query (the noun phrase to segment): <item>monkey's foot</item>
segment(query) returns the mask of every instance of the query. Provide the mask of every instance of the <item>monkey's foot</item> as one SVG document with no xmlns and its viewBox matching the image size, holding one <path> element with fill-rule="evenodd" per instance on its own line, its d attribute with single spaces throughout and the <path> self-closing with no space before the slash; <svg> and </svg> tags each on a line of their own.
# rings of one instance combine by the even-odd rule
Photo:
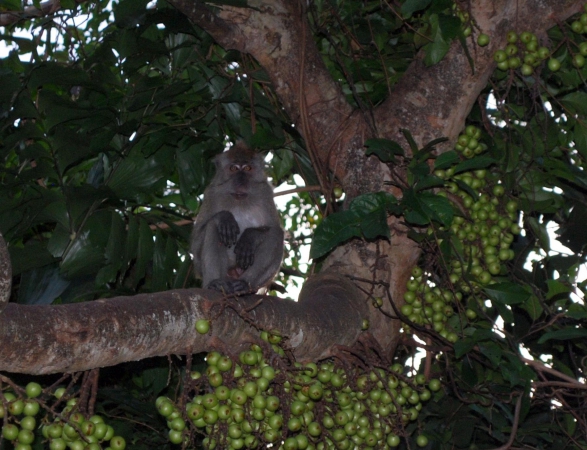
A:
<svg viewBox="0 0 587 450">
<path fill-rule="evenodd" d="M 207 288 L 215 290 L 222 292 L 226 294 L 232 294 L 236 295 L 253 293 L 251 287 L 247 281 L 239 279 L 233 280 L 228 280 L 216 279 L 209 283 Z"/>
</svg>

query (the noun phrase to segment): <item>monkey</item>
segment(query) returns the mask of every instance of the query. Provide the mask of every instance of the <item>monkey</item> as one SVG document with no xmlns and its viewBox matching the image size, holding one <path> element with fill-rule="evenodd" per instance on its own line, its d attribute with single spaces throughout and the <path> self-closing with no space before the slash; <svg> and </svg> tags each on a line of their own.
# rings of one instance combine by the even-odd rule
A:
<svg viewBox="0 0 587 450">
<path fill-rule="evenodd" d="M 204 197 L 194 224 L 191 240 L 191 249 L 196 276 L 202 279 L 202 287 L 230 294 L 240 294 L 256 292 L 259 288 L 266 287 L 273 279 L 280 268 L 283 256 L 284 236 L 280 218 L 273 199 L 273 192 L 263 168 L 263 160 L 261 156 L 248 148 L 241 140 L 227 151 L 216 156 L 214 160 L 216 172 L 211 182 L 204 192 Z"/>
</svg>

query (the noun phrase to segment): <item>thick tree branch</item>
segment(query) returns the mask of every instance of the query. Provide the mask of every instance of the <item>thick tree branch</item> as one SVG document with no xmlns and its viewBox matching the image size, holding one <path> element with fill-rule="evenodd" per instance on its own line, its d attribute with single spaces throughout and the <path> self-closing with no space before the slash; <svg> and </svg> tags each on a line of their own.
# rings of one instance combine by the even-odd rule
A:
<svg viewBox="0 0 587 450">
<path fill-rule="evenodd" d="M 546 44 L 546 30 L 581 10 L 584 2 L 579 0 L 555 0 L 540 2 L 532 0 L 522 0 L 514 2 L 507 0 L 485 0 L 471 2 L 471 16 L 477 25 L 476 32 L 491 35 L 490 44 L 486 47 L 480 47 L 474 44 L 474 37 L 466 40 L 469 54 L 473 62 L 472 66 L 460 42 L 454 41 L 449 52 L 441 62 L 431 67 L 426 67 L 423 62 L 423 54 L 416 58 L 398 83 L 394 86 L 388 99 L 378 107 L 375 114 L 377 127 L 383 136 L 401 141 L 404 137 L 398 132 L 402 128 L 407 128 L 421 145 L 442 136 L 449 137 L 449 145 L 453 144 L 464 125 L 465 119 L 485 86 L 495 67 L 493 56 L 495 51 L 505 46 L 507 31 L 514 30 L 518 32 L 533 31 Z"/>
<path fill-rule="evenodd" d="M 358 294 L 351 283 L 337 275 L 319 275 L 305 288 L 299 303 L 272 297 L 253 296 L 225 299 L 219 293 L 200 289 L 184 290 L 99 300 L 91 302 L 52 306 L 26 306 L 10 303 L 0 316 L 0 371 L 35 374 L 79 371 L 162 355 L 195 353 L 222 347 L 234 352 L 245 347 L 259 337 L 257 329 L 276 330 L 289 339 L 287 343 L 300 360 L 324 358 L 329 355 L 330 347 L 336 344 L 352 346 L 361 331 L 361 323 L 365 313 L 357 304 Z M 210 319 L 213 327 L 207 335 L 199 335 L 194 328 L 195 322 L 202 318 Z"/>
</svg>

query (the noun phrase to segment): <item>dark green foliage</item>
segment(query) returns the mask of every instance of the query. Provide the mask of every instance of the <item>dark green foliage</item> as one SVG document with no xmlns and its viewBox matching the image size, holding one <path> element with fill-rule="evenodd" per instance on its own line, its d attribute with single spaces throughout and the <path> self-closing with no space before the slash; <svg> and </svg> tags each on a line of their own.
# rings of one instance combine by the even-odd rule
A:
<svg viewBox="0 0 587 450">
<path fill-rule="evenodd" d="M 319 184 L 301 139 L 275 99 L 263 69 L 248 57 L 224 49 L 164 2 L 149 10 L 146 1 L 120 0 L 108 11 L 105 2 L 67 3 L 51 19 L 25 20 L 7 29 L 2 38 L 16 48 L 0 62 L 0 229 L 9 242 L 14 276 L 14 301 L 33 305 L 65 303 L 194 286 L 187 243 L 200 197 L 213 172 L 209 159 L 238 137 L 273 155 L 268 170 L 276 185 L 302 174 L 308 186 Z M 513 213 L 524 230 L 513 242 L 514 257 L 476 297 L 455 305 L 447 324 L 459 334 L 453 347 L 429 330 L 433 351 L 439 349 L 432 370 L 445 383 L 404 432 L 429 436 L 429 449 L 497 448 L 508 441 L 514 423 L 517 398 L 521 398 L 515 446 L 548 449 L 585 448 L 585 370 L 587 311 L 584 300 L 587 287 L 584 272 L 587 248 L 587 102 L 584 90 L 587 68 L 576 68 L 570 61 L 586 36 L 572 32 L 568 23 L 549 31 L 550 48 L 562 66 L 556 73 L 539 65 L 531 78 L 514 71 L 496 71 L 490 85 L 479 95 L 496 98 L 496 103 L 477 102 L 466 122 L 481 129 L 486 152 L 463 160 L 456 150 L 437 155 L 440 138 L 419 149 L 410 134 L 417 130 L 404 130 L 409 150 L 391 141 L 372 139 L 365 142 L 366 152 L 384 163 L 405 167 L 404 178 L 392 181 L 404 193 L 400 200 L 383 193 L 369 193 L 351 200 L 317 225 L 310 255 L 318 259 L 349 239 L 395 239 L 386 222 L 393 215 L 424 248 L 423 269 L 434 285 L 453 290 L 447 277 L 450 260 L 468 260 L 463 245 L 450 228 L 456 219 L 467 220 L 457 202 L 438 191 L 445 183 L 439 172 L 453 168 L 454 175 L 485 169 L 490 184 L 503 186 L 506 199 L 516 199 L 519 206 Z M 401 2 L 315 0 L 309 7 L 310 28 L 330 74 L 340 83 L 350 103 L 367 114 L 383 101 L 422 48 L 427 66 L 440 62 L 452 42 L 465 39 L 469 19 L 449 1 L 409 0 Z M 133 448 L 172 448 L 161 432 L 166 424 L 156 416 L 153 401 L 159 395 L 173 396 L 182 382 L 184 366 L 158 360 L 103 370 L 96 411 L 113 416 L 111 423 Z M 309 242 L 325 201 L 313 192 L 294 197 L 284 208 L 288 231 L 286 266 L 294 273 L 304 272 L 300 246 Z M 398 362 L 412 365 L 413 347 L 399 347 Z M 89 14 L 88 20 L 75 27 L 64 19 L 79 13 Z M 454 186 L 472 197 L 476 189 L 460 179 Z M 15 36 L 13 32 L 30 27 L 36 39 Z M 3 9 L 20 9 L 21 1 L 4 1 Z M 522 349 L 534 358 L 535 366 L 520 358 Z M 239 1 L 215 1 L 216 6 L 245 4 Z M 469 267 L 464 267 L 463 281 L 470 282 Z M 548 371 L 535 367 L 546 360 Z M 571 251 L 557 251 L 559 242 Z M 477 318 L 465 315 L 469 308 Z"/>
</svg>

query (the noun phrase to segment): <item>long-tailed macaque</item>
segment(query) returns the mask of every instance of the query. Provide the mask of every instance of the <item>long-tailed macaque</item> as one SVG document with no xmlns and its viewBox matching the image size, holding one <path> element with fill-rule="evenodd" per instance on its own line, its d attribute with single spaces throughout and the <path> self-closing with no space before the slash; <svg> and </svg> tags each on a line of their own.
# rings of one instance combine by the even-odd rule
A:
<svg viewBox="0 0 587 450">
<path fill-rule="evenodd" d="M 273 198 L 273 193 L 263 169 L 263 161 L 260 155 L 248 149 L 244 143 L 239 142 L 229 150 L 215 157 L 216 174 L 204 193 L 204 198 L 195 222 L 191 243 L 191 247 L 196 275 L 201 278 L 203 287 L 222 291 L 228 294 L 254 292 L 270 283 L 278 271 L 282 262 L 284 234 Z"/>
</svg>

